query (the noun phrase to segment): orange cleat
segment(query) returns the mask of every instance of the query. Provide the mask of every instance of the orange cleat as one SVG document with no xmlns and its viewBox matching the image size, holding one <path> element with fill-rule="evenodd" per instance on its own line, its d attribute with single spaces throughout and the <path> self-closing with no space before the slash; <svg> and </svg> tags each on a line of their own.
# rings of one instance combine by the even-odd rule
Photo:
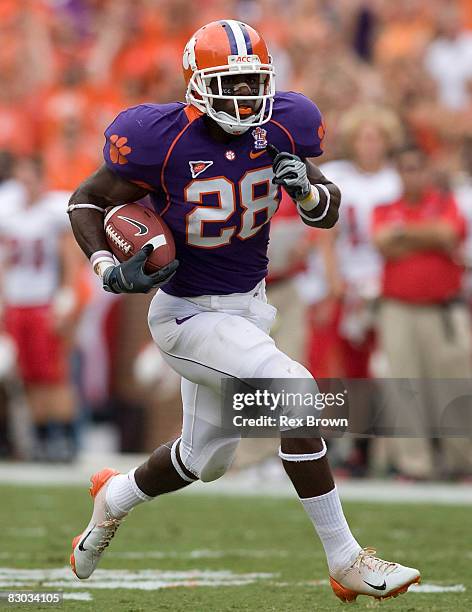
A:
<svg viewBox="0 0 472 612">
<path fill-rule="evenodd" d="M 94 501 L 94 507 L 92 517 L 84 531 L 72 540 L 72 553 L 70 557 L 70 564 L 73 571 L 78 578 L 83 579 L 88 578 L 94 571 L 104 551 L 114 536 L 123 518 L 116 518 L 112 516 L 106 502 L 106 490 L 111 479 L 120 473 L 110 468 L 105 468 L 91 477 L 91 486 L 89 491 Z"/>
<path fill-rule="evenodd" d="M 336 596 L 344 602 L 354 602 L 358 595 L 367 595 L 379 600 L 396 597 L 401 594 L 407 592 L 409 587 L 413 584 L 418 584 L 421 580 L 419 571 L 393 562 L 385 561 L 374 556 L 376 551 L 370 547 L 361 551 L 351 566 L 345 570 L 330 576 L 331 586 Z"/>
</svg>

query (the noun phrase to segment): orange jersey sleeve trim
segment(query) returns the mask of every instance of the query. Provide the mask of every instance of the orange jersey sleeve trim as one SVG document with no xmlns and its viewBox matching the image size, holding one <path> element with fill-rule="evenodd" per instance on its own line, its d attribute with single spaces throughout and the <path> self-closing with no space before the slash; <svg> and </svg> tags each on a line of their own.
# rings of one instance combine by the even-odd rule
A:
<svg viewBox="0 0 472 612">
<path fill-rule="evenodd" d="M 203 115 L 203 113 L 194 106 L 192 105 L 187 105 L 184 109 L 184 111 L 189 121 L 189 122 L 193 122 L 196 119 Z"/>
<path fill-rule="evenodd" d="M 151 191 L 155 191 L 155 188 L 151 186 L 151 185 L 144 181 L 136 180 L 129 181 L 138 186 Z"/>
<path fill-rule="evenodd" d="M 166 195 L 167 203 L 161 214 L 162 217 L 167 211 L 171 203 L 169 193 L 165 183 L 165 171 L 168 161 L 173 150 L 180 139 L 193 122 L 203 114 L 194 107 L 188 105 L 183 109 L 189 122 L 177 135 L 171 144 L 165 157 L 161 172 L 161 186 Z"/>
<path fill-rule="evenodd" d="M 287 128 L 286 128 L 280 123 L 273 119 L 271 119 L 270 122 L 279 127 L 286 135 L 288 137 L 291 144 L 292 149 L 292 153 L 295 154 L 296 149 L 295 144 L 295 142 L 291 134 Z"/>
</svg>

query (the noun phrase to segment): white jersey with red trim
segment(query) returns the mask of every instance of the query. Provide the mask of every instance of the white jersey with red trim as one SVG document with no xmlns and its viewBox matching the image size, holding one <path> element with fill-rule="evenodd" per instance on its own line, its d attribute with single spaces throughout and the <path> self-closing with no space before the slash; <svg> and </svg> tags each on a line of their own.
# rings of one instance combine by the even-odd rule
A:
<svg viewBox="0 0 472 612">
<path fill-rule="evenodd" d="M 2 292 L 5 303 L 16 306 L 34 306 L 46 304 L 51 301 L 59 281 L 59 243 L 61 235 L 70 227 L 66 211 L 69 194 L 64 192 L 48 192 L 32 205 L 20 207 L 7 216 L 0 215 L 0 239 L 2 246 Z"/>
<path fill-rule="evenodd" d="M 339 221 L 335 229 L 339 232 L 336 244 L 337 259 L 341 275 L 348 285 L 350 293 L 368 297 L 378 291 L 382 262 L 371 240 L 371 222 L 373 211 L 376 207 L 395 200 L 401 193 L 400 177 L 393 167 L 386 166 L 376 173 L 367 173 L 360 170 L 349 160 L 336 160 L 320 165 L 320 169 L 326 177 L 340 188 L 342 196 Z M 315 251 L 309 257 L 307 271 L 300 276 L 298 288 L 307 303 L 315 303 L 325 298 L 328 292 L 328 284 L 325 276 L 323 259 L 319 252 Z"/>
<path fill-rule="evenodd" d="M 394 168 L 388 165 L 374 173 L 362 172 L 352 161 L 343 160 L 328 162 L 320 167 L 322 172 L 341 189 L 342 198 L 340 219 L 338 225 L 338 236 L 336 248 L 341 275 L 357 292 L 364 293 L 368 284 L 374 284 L 378 281 L 381 270 L 381 259 L 372 242 L 371 233 L 372 214 L 375 208 L 398 198 L 401 194 L 401 184 L 399 175 Z"/>
</svg>

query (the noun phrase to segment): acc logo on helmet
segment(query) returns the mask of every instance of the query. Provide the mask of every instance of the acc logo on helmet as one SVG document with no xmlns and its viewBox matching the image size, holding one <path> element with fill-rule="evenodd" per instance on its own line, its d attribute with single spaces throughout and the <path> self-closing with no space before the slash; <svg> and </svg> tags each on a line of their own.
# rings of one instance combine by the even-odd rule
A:
<svg viewBox="0 0 472 612">
<path fill-rule="evenodd" d="M 260 63 L 260 60 L 258 55 L 229 55 L 228 58 L 228 64 L 238 64 L 243 63 L 241 64 L 252 63 Z"/>
</svg>

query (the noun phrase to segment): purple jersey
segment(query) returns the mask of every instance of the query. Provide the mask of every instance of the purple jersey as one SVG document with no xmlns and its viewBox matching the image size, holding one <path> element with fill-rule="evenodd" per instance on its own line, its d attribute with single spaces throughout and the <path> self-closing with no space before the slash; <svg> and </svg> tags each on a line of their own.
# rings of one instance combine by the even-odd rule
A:
<svg viewBox="0 0 472 612">
<path fill-rule="evenodd" d="M 150 188 L 153 205 L 172 231 L 180 264 L 177 272 L 163 290 L 169 294 L 184 297 L 248 292 L 266 276 L 270 220 L 280 204 L 280 188 L 272 184 L 273 173 L 270 156 L 264 151 L 268 142 L 282 151 L 292 152 L 304 158 L 322 155 L 321 142 L 324 130 L 320 113 L 315 104 L 301 94 L 292 92 L 278 92 L 275 97 L 271 121 L 223 144 L 212 139 L 205 124 L 204 117 L 199 111 L 182 103 L 140 105 L 121 112 L 107 129 L 104 155 L 107 166 L 123 178 Z"/>
</svg>

